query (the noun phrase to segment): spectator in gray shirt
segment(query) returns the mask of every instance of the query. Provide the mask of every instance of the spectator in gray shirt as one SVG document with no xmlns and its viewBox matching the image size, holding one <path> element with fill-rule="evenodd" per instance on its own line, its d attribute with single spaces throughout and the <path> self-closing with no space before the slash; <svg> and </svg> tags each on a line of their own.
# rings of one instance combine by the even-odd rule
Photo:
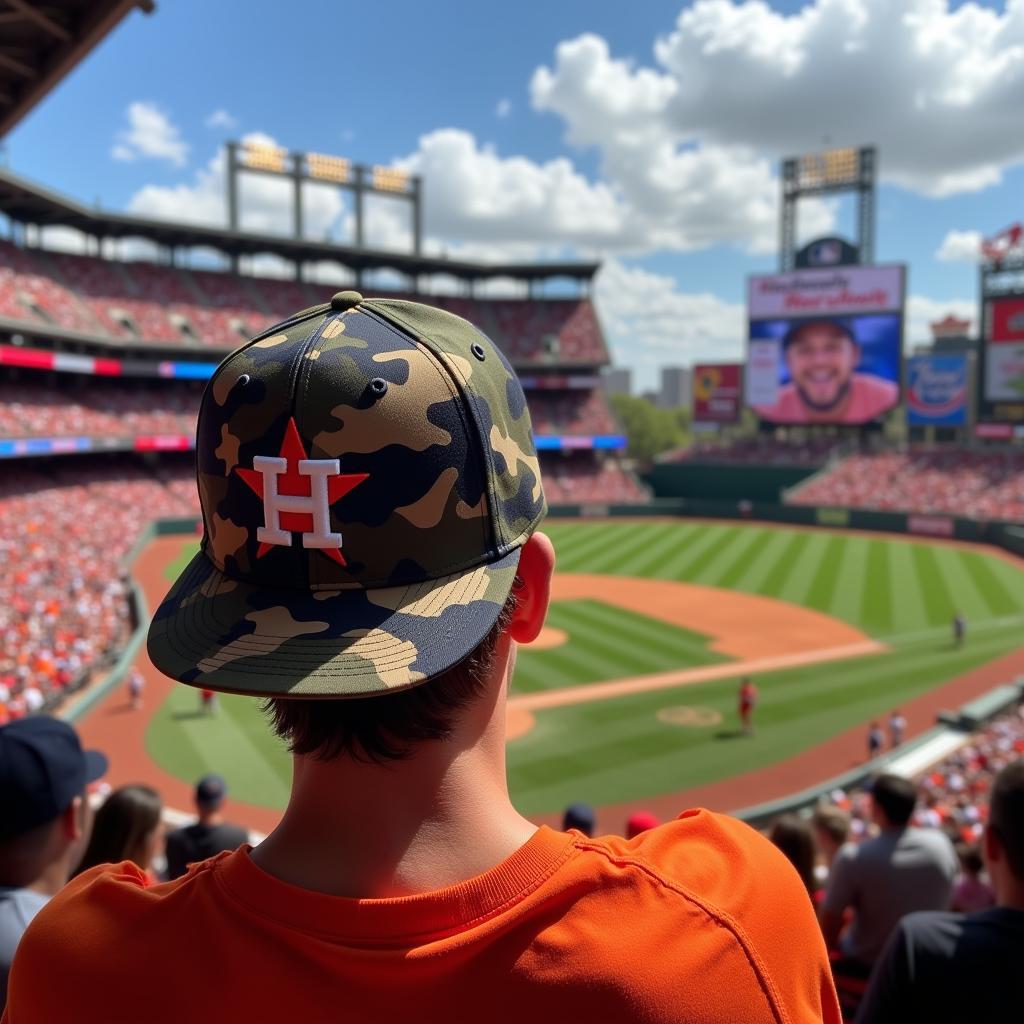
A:
<svg viewBox="0 0 1024 1024">
<path fill-rule="evenodd" d="M 828 948 L 838 948 L 845 959 L 864 968 L 863 977 L 877 958 L 901 917 L 916 910 L 947 910 L 959 865 L 952 843 L 941 831 L 908 826 L 916 804 L 917 789 L 912 781 L 885 773 L 877 777 L 871 786 L 872 816 L 880 831 L 879 835 L 858 845 L 843 846 L 833 863 L 822 908 L 822 927 Z M 853 916 L 843 936 L 839 937 L 845 909 L 850 908 Z"/>
<path fill-rule="evenodd" d="M 902 1024 L 916 1019 L 934 1024 L 1001 1022 L 1021 1017 L 1020 965 L 1024 962 L 1024 759 L 1004 767 L 994 782 L 983 850 L 997 898 L 997 907 L 967 915 L 945 912 L 915 913 L 901 920 L 873 972 L 868 992 L 857 1019 L 860 1024 Z"/>
<path fill-rule="evenodd" d="M 96 751 L 83 751 L 73 727 L 49 716 L 32 716 L 0 727 L 0 940 L 0 1011 L 6 1003 L 8 975 L 17 946 L 31 919 L 65 883 L 87 844 L 93 817 L 85 794 L 86 786 L 106 773 L 107 759 Z"/>
</svg>

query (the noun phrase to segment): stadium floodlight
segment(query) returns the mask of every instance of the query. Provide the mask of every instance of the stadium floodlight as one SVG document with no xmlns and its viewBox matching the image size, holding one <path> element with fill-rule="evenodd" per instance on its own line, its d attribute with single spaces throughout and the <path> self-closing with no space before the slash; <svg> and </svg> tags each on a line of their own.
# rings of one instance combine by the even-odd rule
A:
<svg viewBox="0 0 1024 1024">
<path fill-rule="evenodd" d="M 345 158 L 315 153 L 308 153 L 306 157 L 306 163 L 310 177 L 317 180 L 346 184 L 352 180 L 353 174 L 352 160 Z"/>
<path fill-rule="evenodd" d="M 798 180 L 800 189 L 837 188 L 855 187 L 859 180 L 859 165 L 858 152 L 855 148 L 849 147 L 829 151 L 819 154 L 807 154 L 799 158 Z"/>
<path fill-rule="evenodd" d="M 409 173 L 401 169 L 391 167 L 376 166 L 373 168 L 372 183 L 375 190 L 398 193 L 404 193 L 408 191 L 411 177 Z"/>
<path fill-rule="evenodd" d="M 284 148 L 264 144 L 246 143 L 242 146 L 242 162 L 247 169 L 267 171 L 277 173 L 284 173 L 286 168 L 287 152 Z"/>
<path fill-rule="evenodd" d="M 290 183 L 292 194 L 292 235 L 295 240 L 304 239 L 304 211 L 303 184 L 309 182 L 335 186 L 351 194 L 353 201 L 355 248 L 360 249 L 364 246 L 364 200 L 367 193 L 386 193 L 409 204 L 411 208 L 413 253 L 420 255 L 422 238 L 422 183 L 419 176 L 401 168 L 358 164 L 347 158 L 319 153 L 294 152 L 271 144 L 229 141 L 226 145 L 226 192 L 228 229 L 233 232 L 239 231 L 239 174 L 245 172 L 279 177 Z M 237 254 L 232 259 L 232 266 L 237 269 Z"/>
<path fill-rule="evenodd" d="M 845 147 L 783 160 L 781 177 L 782 193 L 780 244 L 780 270 L 785 273 L 794 268 L 796 261 L 796 206 L 799 198 L 855 191 L 858 197 L 856 260 L 862 264 L 872 263 L 874 258 L 874 203 L 876 151 L 873 147 Z"/>
</svg>

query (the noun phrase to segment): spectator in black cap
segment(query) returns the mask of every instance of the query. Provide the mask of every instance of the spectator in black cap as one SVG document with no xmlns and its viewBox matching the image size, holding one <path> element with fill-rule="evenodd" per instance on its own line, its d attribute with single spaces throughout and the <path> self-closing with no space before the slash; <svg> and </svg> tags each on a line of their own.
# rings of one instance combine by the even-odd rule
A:
<svg viewBox="0 0 1024 1024">
<path fill-rule="evenodd" d="M 6 1002 L 8 974 L 17 944 L 32 918 L 66 882 L 88 840 L 93 818 L 85 792 L 87 785 L 101 777 L 107 771 L 107 758 L 96 751 L 83 751 L 75 730 L 63 721 L 46 716 L 32 716 L 0 727 L 0 1010 Z"/>
<path fill-rule="evenodd" d="M 196 786 L 195 797 L 198 819 L 196 823 L 171 832 L 166 836 L 167 879 L 173 880 L 185 874 L 189 864 L 202 861 L 222 851 L 235 849 L 248 842 L 249 836 L 244 828 L 225 822 L 221 811 L 227 792 L 226 781 L 219 775 L 209 774 L 200 779 Z"/>
<path fill-rule="evenodd" d="M 576 829 L 588 837 L 593 837 L 595 829 L 595 817 L 593 809 L 586 803 L 578 802 L 570 805 L 566 808 L 563 818 L 563 830 Z"/>
</svg>

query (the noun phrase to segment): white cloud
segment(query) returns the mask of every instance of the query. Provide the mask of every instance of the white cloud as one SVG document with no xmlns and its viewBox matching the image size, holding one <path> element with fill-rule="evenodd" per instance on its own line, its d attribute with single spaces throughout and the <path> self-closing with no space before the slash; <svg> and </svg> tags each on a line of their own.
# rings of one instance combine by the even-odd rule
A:
<svg viewBox="0 0 1024 1024">
<path fill-rule="evenodd" d="M 497 104 L 495 112 L 498 118 L 507 118 L 510 114 L 512 110 L 512 105 L 510 100 L 506 98 L 502 98 Z"/>
<path fill-rule="evenodd" d="M 677 85 L 659 118 L 677 134 L 710 145 L 745 145 L 775 156 L 818 150 L 827 136 L 838 145 L 878 144 L 884 178 L 931 196 L 978 190 L 999 181 L 1005 168 L 1024 159 L 1024 139 L 1018 127 L 1024 101 L 1024 1 L 1009 0 L 1001 12 L 969 2 L 954 8 L 945 0 L 814 0 L 792 14 L 777 13 L 762 1 L 700 0 L 680 13 L 673 31 L 654 46 L 661 73 Z"/>
<path fill-rule="evenodd" d="M 946 262 L 962 262 L 974 264 L 980 262 L 980 248 L 983 238 L 981 232 L 976 230 L 961 231 L 957 230 L 950 230 L 947 234 L 935 255 L 938 260 Z"/>
<path fill-rule="evenodd" d="M 189 146 L 181 137 L 179 129 L 166 114 L 153 104 L 137 101 L 130 104 L 127 110 L 129 126 L 118 133 L 111 154 L 116 160 L 131 161 L 142 158 L 149 158 L 166 160 L 178 167 L 184 166 L 187 160 Z"/>
<path fill-rule="evenodd" d="M 743 359 L 747 329 L 743 304 L 729 303 L 710 293 L 687 293 L 679 291 L 674 278 L 627 265 L 616 259 L 605 261 L 595 283 L 595 302 L 612 349 L 614 364 L 635 366 L 646 381 L 653 372 L 653 367 L 668 363 L 691 364 L 696 361 Z"/>
<path fill-rule="evenodd" d="M 196 174 L 192 183 L 167 186 L 149 184 L 137 191 L 127 205 L 130 212 L 157 218 L 201 224 L 224 225 L 226 221 L 225 153 L 222 147 Z M 278 180 L 264 176 L 242 174 L 240 188 L 240 222 L 243 230 L 290 235 L 292 228 L 292 183 L 285 179 Z M 337 189 L 311 187 L 304 190 L 304 223 L 307 236 L 313 238 L 331 236 L 343 222 L 344 205 Z M 277 145 L 276 140 L 262 133 L 251 133 L 243 137 L 243 141 L 266 145 Z"/>
<path fill-rule="evenodd" d="M 620 198 L 635 237 L 623 249 L 663 248 L 691 250 L 725 242 L 759 252 L 773 251 L 777 243 L 779 191 L 773 161 L 742 141 L 709 145 L 673 127 L 670 117 L 672 105 L 684 86 L 669 75 L 613 58 L 606 40 L 587 33 L 557 46 L 553 68 L 539 67 L 531 80 L 531 98 L 535 109 L 555 113 L 565 121 L 568 142 L 599 148 L 603 175 Z M 801 204 L 801 229 L 810 236 L 829 232 L 834 227 L 834 207 L 813 199 Z"/>
<path fill-rule="evenodd" d="M 224 108 L 219 108 L 214 111 L 204 121 L 206 128 L 231 130 L 238 126 L 238 120 L 233 116 Z"/>
</svg>

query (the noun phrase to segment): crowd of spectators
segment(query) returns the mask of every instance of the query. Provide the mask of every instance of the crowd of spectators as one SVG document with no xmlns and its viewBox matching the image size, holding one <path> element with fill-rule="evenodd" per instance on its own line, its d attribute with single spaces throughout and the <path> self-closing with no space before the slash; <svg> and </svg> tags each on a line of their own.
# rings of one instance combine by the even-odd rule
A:
<svg viewBox="0 0 1024 1024">
<path fill-rule="evenodd" d="M 1011 449 L 993 450 L 958 449 L 853 454 L 789 494 L 789 501 L 795 504 L 840 506 L 866 509 L 963 516 L 983 520 L 1021 520 L 1024 516 L 1024 454 Z"/>
<path fill-rule="evenodd" d="M 577 454 L 555 453 L 541 455 L 541 472 L 545 494 L 549 504 L 608 503 L 640 503 L 649 500 L 649 495 L 634 474 L 615 459 L 601 460 L 589 452 Z"/>
<path fill-rule="evenodd" d="M 527 398 L 535 434 L 605 435 L 618 433 L 620 429 L 604 395 L 600 390 L 571 390 L 561 391 L 537 389 L 527 392 Z"/>
<path fill-rule="evenodd" d="M 886 836 L 887 823 L 871 790 L 834 790 L 809 819 L 790 815 L 776 822 L 768 833 L 798 870 L 821 913 L 826 939 L 836 940 L 833 954 L 841 998 L 851 1017 L 866 990 L 872 969 L 902 916 L 897 910 L 904 899 L 911 910 L 971 913 L 990 910 L 998 900 L 984 866 L 981 847 L 989 815 L 992 784 L 1000 772 L 1024 759 L 1024 705 L 996 717 L 955 751 L 914 779 L 917 803 L 905 828 L 892 838 L 897 852 L 886 848 L 881 862 L 895 865 L 893 878 L 875 861 L 870 867 L 856 866 L 858 852 Z M 839 930 L 861 942 L 860 957 L 851 961 L 848 948 L 836 939 Z M 860 913 L 860 933 L 849 929 Z M 940 871 L 936 865 L 944 860 L 949 866 Z"/>
<path fill-rule="evenodd" d="M 91 671 L 116 655 L 125 643 L 132 627 L 121 563 L 144 526 L 157 516 L 198 514 L 193 468 L 187 465 L 159 470 L 159 474 L 124 465 L 106 467 L 90 462 L 87 468 L 62 466 L 46 474 L 6 467 L 0 486 L 0 723 L 52 704 Z"/>
<path fill-rule="evenodd" d="M 0 241 L 0 317 L 48 323 L 89 334 L 142 343 L 233 348 L 292 313 L 325 300 L 334 289 L 329 285 L 250 277 L 223 272 L 166 266 L 142 261 L 120 262 L 88 256 L 22 248 Z M 490 299 L 437 295 L 428 300 L 479 325 L 516 365 L 600 365 L 609 358 L 594 308 L 589 299 Z M 394 298 L 424 298 L 390 291 Z"/>
<path fill-rule="evenodd" d="M 825 464 L 841 443 L 833 438 L 809 438 L 802 440 L 782 440 L 769 436 L 760 436 L 730 439 L 696 440 L 687 447 L 668 452 L 659 457 L 659 462 L 699 462 L 756 463 L 762 465 L 794 465 L 819 466 Z"/>
<path fill-rule="evenodd" d="M 0 437 L 46 437 L 76 435 L 101 436 L 119 436 L 143 434 L 194 434 L 202 385 L 191 382 L 151 383 L 136 380 L 96 381 L 78 378 L 48 384 L 29 377 L 16 381 L 0 379 Z"/>
</svg>

